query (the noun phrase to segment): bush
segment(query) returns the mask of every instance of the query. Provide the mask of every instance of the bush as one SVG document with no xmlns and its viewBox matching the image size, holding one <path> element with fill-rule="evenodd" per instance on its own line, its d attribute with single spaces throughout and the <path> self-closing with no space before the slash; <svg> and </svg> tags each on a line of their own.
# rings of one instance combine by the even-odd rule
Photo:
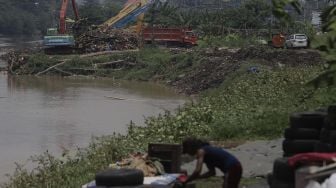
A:
<svg viewBox="0 0 336 188">
<path fill-rule="evenodd" d="M 207 36 L 199 40 L 198 43 L 199 48 L 216 47 L 244 47 L 252 45 L 260 45 L 259 39 L 256 37 L 252 36 L 248 38 L 244 38 L 241 36 L 237 34 L 228 34 L 228 35 L 221 37 L 207 37 Z"/>
</svg>

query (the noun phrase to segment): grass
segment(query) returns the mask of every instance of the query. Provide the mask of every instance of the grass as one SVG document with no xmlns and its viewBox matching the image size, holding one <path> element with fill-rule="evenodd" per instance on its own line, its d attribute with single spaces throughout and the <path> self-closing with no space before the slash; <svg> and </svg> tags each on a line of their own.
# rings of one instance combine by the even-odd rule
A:
<svg viewBox="0 0 336 188">
<path fill-rule="evenodd" d="M 173 52 L 168 49 L 164 49 L 153 46 L 144 48 L 135 53 L 129 52 L 117 54 L 82 58 L 78 55 L 55 55 L 51 56 L 40 53 L 30 55 L 27 63 L 21 66 L 14 67 L 14 72 L 19 75 L 34 74 L 41 72 L 65 59 L 69 59 L 66 64 L 56 67 L 59 69 L 69 73 L 86 75 L 110 77 L 119 79 L 138 80 L 146 81 L 151 80 L 175 80 L 178 76 L 183 75 L 186 71 L 191 69 L 196 66 L 203 59 L 199 54 L 204 48 L 223 47 L 244 47 L 252 45 L 260 45 L 256 37 L 251 37 L 247 39 L 235 34 L 231 34 L 224 37 L 205 37 L 199 40 L 199 45 L 190 52 L 183 52 L 179 51 L 178 53 Z M 114 69 L 98 69 L 93 65 L 113 61 L 122 60 L 135 63 L 135 66 L 131 67 L 125 67 Z M 57 71 L 53 69 L 45 73 L 51 75 L 61 75 L 65 72 Z"/>
<path fill-rule="evenodd" d="M 259 39 L 260 38 L 254 37 L 256 36 L 251 36 L 247 38 L 244 38 L 239 35 L 235 34 L 229 34 L 225 36 L 216 37 L 212 36 L 207 36 L 203 38 L 198 41 L 198 46 L 199 48 L 218 47 L 222 47 L 239 48 L 248 46 L 253 45 L 262 45 Z"/>
</svg>

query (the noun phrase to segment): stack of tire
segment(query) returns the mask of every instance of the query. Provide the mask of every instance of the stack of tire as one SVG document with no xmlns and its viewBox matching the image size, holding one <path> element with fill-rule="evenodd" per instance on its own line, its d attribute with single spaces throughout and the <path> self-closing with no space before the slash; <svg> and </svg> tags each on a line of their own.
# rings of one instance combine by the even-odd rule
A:
<svg viewBox="0 0 336 188">
<path fill-rule="evenodd" d="M 295 169 L 288 165 L 288 157 L 301 153 L 314 152 L 317 146 L 321 143 L 320 140 L 322 131 L 325 126 L 324 126 L 327 113 L 323 111 L 317 111 L 315 112 L 305 112 L 293 113 L 290 117 L 290 124 L 289 128 L 285 129 L 284 135 L 285 139 L 283 142 L 283 149 L 284 153 L 282 158 L 276 159 L 273 164 L 273 173 L 268 175 L 268 182 L 271 188 L 295 188 Z M 335 139 L 336 137 L 336 131 L 335 133 Z"/>
<path fill-rule="evenodd" d="M 328 107 L 327 114 L 324 125 L 321 130 L 320 137 L 320 142 L 318 142 L 315 146 L 315 152 L 326 152 L 324 153 L 332 152 L 336 152 L 336 105 L 332 105 Z"/>
<path fill-rule="evenodd" d="M 292 156 L 296 154 L 302 153 L 315 152 L 316 146 L 320 144 L 321 131 L 324 126 L 327 113 L 325 112 L 300 112 L 298 113 L 293 113 L 290 117 L 290 127 L 286 129 L 284 134 L 285 140 L 283 141 L 283 145 L 284 157 L 288 157 Z"/>
</svg>

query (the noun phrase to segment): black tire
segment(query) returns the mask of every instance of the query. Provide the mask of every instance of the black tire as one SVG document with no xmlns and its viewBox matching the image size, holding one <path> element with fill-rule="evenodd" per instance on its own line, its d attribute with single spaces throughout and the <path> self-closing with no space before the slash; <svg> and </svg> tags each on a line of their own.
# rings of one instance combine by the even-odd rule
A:
<svg viewBox="0 0 336 188">
<path fill-rule="evenodd" d="M 323 128 L 322 130 L 321 128 L 320 135 L 320 141 L 324 143 L 330 143 L 330 130 L 325 128 Z"/>
<path fill-rule="evenodd" d="M 332 151 L 332 149 L 331 144 L 322 142 L 319 142 L 315 144 L 315 152 L 328 153 Z"/>
<path fill-rule="evenodd" d="M 279 180 L 273 179 L 272 182 L 273 182 L 271 187 L 270 185 L 270 188 L 295 188 L 295 183 L 281 181 Z"/>
<path fill-rule="evenodd" d="M 302 112 L 298 113 L 293 113 L 290 117 L 290 127 L 293 128 L 306 128 L 317 129 L 319 130 L 323 127 L 325 118 L 327 114 L 323 112 Z"/>
<path fill-rule="evenodd" d="M 97 186 L 131 186 L 142 185 L 144 180 L 144 174 L 141 170 L 133 169 L 107 169 L 96 174 L 95 180 Z"/>
<path fill-rule="evenodd" d="M 286 158 L 279 158 L 275 160 L 273 166 L 273 176 L 275 179 L 287 182 L 294 182 L 295 180 L 295 169 L 289 166 L 288 163 L 288 159 Z"/>
<path fill-rule="evenodd" d="M 336 104 L 334 104 L 329 106 L 328 107 L 328 115 L 336 115 Z"/>
<path fill-rule="evenodd" d="M 268 185 L 271 187 L 272 185 L 273 174 L 272 173 L 268 173 L 266 178 L 267 180 Z"/>
<path fill-rule="evenodd" d="M 295 153 L 283 153 L 283 157 L 288 157 L 286 158 L 291 157 L 297 154 Z"/>
<path fill-rule="evenodd" d="M 330 115 L 328 115 L 325 120 L 324 128 L 331 130 L 336 130 L 336 118 L 334 118 Z"/>
<path fill-rule="evenodd" d="M 315 146 L 315 144 L 319 142 L 319 140 L 284 140 L 283 143 L 283 150 L 285 154 L 294 154 L 303 153 L 314 152 Z"/>
<path fill-rule="evenodd" d="M 336 145 L 334 145 L 330 144 L 330 153 L 336 152 Z"/>
<path fill-rule="evenodd" d="M 336 130 L 330 130 L 329 133 L 329 143 L 334 146 L 336 146 Z"/>
<path fill-rule="evenodd" d="M 268 183 L 270 188 L 293 188 L 295 187 L 295 183 L 293 182 L 289 182 L 282 180 L 277 179 L 275 176 L 271 175 L 270 174 L 267 178 Z"/>
<path fill-rule="evenodd" d="M 307 140 L 316 139 L 316 140 L 320 139 L 320 131 L 316 129 L 298 128 L 299 129 L 288 128 L 286 129 L 285 130 L 284 137 L 287 139 L 292 139 Z"/>
</svg>

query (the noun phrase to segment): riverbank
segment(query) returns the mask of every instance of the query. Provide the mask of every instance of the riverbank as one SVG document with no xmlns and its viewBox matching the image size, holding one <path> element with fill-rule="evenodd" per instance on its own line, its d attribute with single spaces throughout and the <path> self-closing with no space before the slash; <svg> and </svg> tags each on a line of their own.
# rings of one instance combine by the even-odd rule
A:
<svg viewBox="0 0 336 188">
<path fill-rule="evenodd" d="M 235 49 L 221 49 L 217 48 L 203 51 L 162 49 L 146 49 L 137 53 L 94 57 L 80 61 L 78 56 L 71 57 L 71 61 L 59 67 L 62 71 L 73 70 L 74 66 L 81 67 L 81 74 L 89 67 L 103 63 L 127 59 L 127 62 L 136 63 L 128 67 L 113 67 L 103 71 L 95 70 L 93 76 L 110 76 L 123 79 L 153 80 L 166 83 L 188 94 L 198 94 L 199 98 L 197 102 L 190 103 L 178 109 L 176 113 L 166 112 L 158 116 L 146 118 L 145 127 L 130 123 L 127 134 L 123 135 L 113 135 L 95 139 L 88 148 L 82 149 L 74 156 L 70 156 L 65 153 L 64 158 L 58 159 L 46 153 L 36 159 L 37 169 L 32 173 L 19 168 L 5 187 L 77 187 L 88 182 L 93 179 L 96 172 L 107 167 L 111 163 L 135 151 L 145 151 L 149 142 L 174 143 L 179 143 L 184 137 L 192 135 L 218 141 L 273 139 L 281 136 L 284 128 L 288 126 L 288 115 L 293 112 L 316 109 L 336 102 L 335 87 L 322 86 L 316 89 L 306 84 L 313 79 L 323 71 L 323 62 L 316 52 L 308 50 L 271 50 L 262 48 Z M 54 66 L 63 56 L 52 57 L 46 64 L 44 55 L 40 54 L 28 60 L 17 69 L 13 69 L 15 74 L 35 74 Z M 50 70 L 47 74 L 60 74 L 58 70 Z"/>
<path fill-rule="evenodd" d="M 216 88 L 219 86 L 241 67 L 245 67 L 247 71 L 256 71 L 263 66 L 273 69 L 284 67 L 294 67 L 320 65 L 324 63 L 319 53 L 313 50 L 292 50 L 274 49 L 267 46 L 251 46 L 242 48 L 194 48 L 190 49 L 178 48 L 144 48 L 140 50 L 133 50 L 102 52 L 79 55 L 47 55 L 42 52 L 38 52 L 22 51 L 9 53 L 4 57 L 7 59 L 9 72 L 16 75 L 59 75 L 63 76 L 84 75 L 103 77 L 109 77 L 117 79 L 135 80 L 160 82 L 171 86 L 175 88 L 180 92 L 190 95 L 199 93 L 210 88 Z"/>
</svg>

